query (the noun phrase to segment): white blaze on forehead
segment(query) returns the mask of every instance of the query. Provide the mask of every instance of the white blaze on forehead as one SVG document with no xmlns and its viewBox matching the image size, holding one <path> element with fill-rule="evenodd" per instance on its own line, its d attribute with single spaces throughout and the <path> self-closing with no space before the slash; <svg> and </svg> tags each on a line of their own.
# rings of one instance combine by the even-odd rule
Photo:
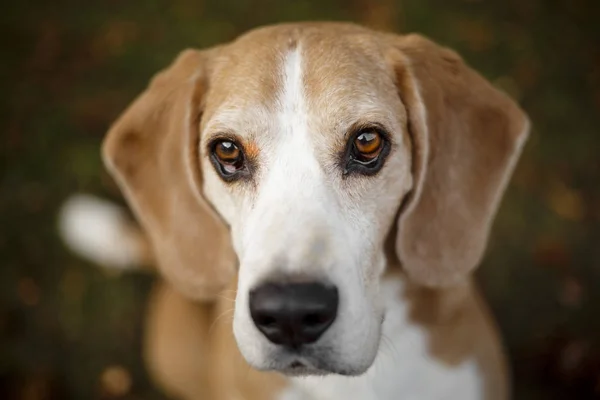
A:
<svg viewBox="0 0 600 400">
<path fill-rule="evenodd" d="M 309 210 L 306 206 L 306 200 L 314 200 L 322 194 L 322 184 L 324 180 L 316 156 L 309 129 L 309 112 L 304 87 L 304 73 L 303 68 L 304 62 L 300 45 L 296 44 L 285 56 L 282 66 L 282 87 L 278 97 L 278 119 L 276 147 L 273 153 L 266 184 L 267 192 L 275 194 L 290 207 L 289 211 L 295 214 L 302 210 Z"/>
<path fill-rule="evenodd" d="M 283 90 L 280 99 L 280 104 L 281 108 L 280 119 L 281 127 L 287 128 L 285 133 L 294 133 L 294 128 L 303 130 L 300 133 L 306 133 L 306 104 L 304 96 L 302 60 L 300 47 L 298 45 L 286 55 L 283 65 Z"/>
<path fill-rule="evenodd" d="M 271 168 L 275 175 L 279 171 L 286 175 L 288 181 L 293 181 L 297 184 L 306 183 L 307 175 L 319 170 L 312 146 L 308 125 L 309 112 L 305 95 L 302 52 L 300 46 L 297 45 L 286 54 L 282 67 L 283 85 L 278 97 L 278 117 L 279 125 L 275 134 L 277 138 L 277 147 Z"/>
<path fill-rule="evenodd" d="M 302 52 L 300 46 L 297 45 L 286 54 L 282 64 L 282 87 L 278 96 L 278 123 L 275 142 L 278 147 L 274 149 L 272 163 L 269 167 L 272 176 L 281 175 L 285 176 L 288 183 L 294 180 L 295 184 L 306 183 L 307 176 L 318 170 L 318 166 L 311 143 L 308 122 L 309 114 L 305 94 Z"/>
</svg>

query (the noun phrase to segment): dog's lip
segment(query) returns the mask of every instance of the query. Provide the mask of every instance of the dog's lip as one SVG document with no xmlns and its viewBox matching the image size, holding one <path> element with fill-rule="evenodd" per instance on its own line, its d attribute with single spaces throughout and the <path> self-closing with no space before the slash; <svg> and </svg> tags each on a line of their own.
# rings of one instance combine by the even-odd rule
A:
<svg viewBox="0 0 600 400">
<path fill-rule="evenodd" d="M 322 376 L 332 374 L 346 376 L 353 376 L 358 374 L 346 370 L 334 367 L 330 364 L 321 360 L 298 356 L 289 360 L 282 366 L 274 368 L 274 370 L 287 376 L 291 377 L 314 376 Z"/>
<path fill-rule="evenodd" d="M 293 354 L 287 354 L 280 359 L 277 363 L 271 365 L 270 370 L 277 372 L 290 377 L 325 375 L 337 372 L 332 368 L 330 368 L 319 360 L 312 357 L 307 354 L 300 354 L 296 352 Z"/>
<path fill-rule="evenodd" d="M 307 364 L 307 363 L 300 361 L 292 361 L 288 366 L 278 371 L 284 374 L 291 377 L 307 376 L 324 375 L 334 373 L 334 371 L 323 370 Z"/>
<path fill-rule="evenodd" d="M 366 372 L 371 366 L 364 368 L 360 366 L 345 365 L 331 355 L 332 349 L 322 346 L 317 347 L 311 346 L 296 349 L 286 349 L 278 348 L 267 358 L 271 360 L 267 365 L 253 365 L 256 369 L 275 372 L 291 377 L 323 376 L 328 375 L 353 376 L 359 376 Z"/>
<path fill-rule="evenodd" d="M 351 376 L 359 376 L 366 372 L 369 368 L 363 369 L 355 369 L 346 367 L 338 366 L 331 360 L 324 360 L 318 357 L 314 357 L 310 355 L 290 354 L 288 353 L 270 357 L 272 362 L 266 365 L 262 364 L 251 364 L 256 369 L 262 371 L 269 371 L 279 373 L 289 377 L 297 377 L 320 376 L 330 375 Z"/>
</svg>

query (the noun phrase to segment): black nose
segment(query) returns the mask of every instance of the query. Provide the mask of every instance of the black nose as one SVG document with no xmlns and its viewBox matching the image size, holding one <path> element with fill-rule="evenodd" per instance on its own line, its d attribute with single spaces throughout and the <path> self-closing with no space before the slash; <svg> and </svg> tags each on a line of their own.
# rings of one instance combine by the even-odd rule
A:
<svg viewBox="0 0 600 400">
<path fill-rule="evenodd" d="M 315 342 L 330 326 L 336 318 L 338 303 L 338 293 L 336 287 L 329 287 L 319 283 L 301 283 L 281 284 L 267 283 L 251 291 L 249 302 L 252 319 L 259 330 L 273 343 L 296 348 L 304 344 Z"/>
</svg>

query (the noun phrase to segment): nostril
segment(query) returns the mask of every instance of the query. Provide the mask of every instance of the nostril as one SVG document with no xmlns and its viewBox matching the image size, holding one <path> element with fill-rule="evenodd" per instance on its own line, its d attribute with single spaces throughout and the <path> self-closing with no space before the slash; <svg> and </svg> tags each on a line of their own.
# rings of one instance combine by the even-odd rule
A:
<svg viewBox="0 0 600 400">
<path fill-rule="evenodd" d="M 260 316 L 255 317 L 255 323 L 267 328 L 271 328 L 277 325 L 277 321 L 275 317 L 264 315 Z"/>
<path fill-rule="evenodd" d="M 327 323 L 331 318 L 328 316 L 321 314 L 316 313 L 312 313 L 307 315 L 302 318 L 302 324 L 308 327 L 314 327 Z"/>
</svg>

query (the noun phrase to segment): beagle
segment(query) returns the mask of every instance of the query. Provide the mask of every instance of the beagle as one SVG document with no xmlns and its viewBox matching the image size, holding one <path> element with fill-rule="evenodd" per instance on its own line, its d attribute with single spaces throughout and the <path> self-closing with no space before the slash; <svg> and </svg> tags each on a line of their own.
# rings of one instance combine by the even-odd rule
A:
<svg viewBox="0 0 600 400">
<path fill-rule="evenodd" d="M 102 264 L 126 267 L 143 263 L 155 265 L 160 278 L 149 305 L 145 354 L 151 374 L 166 393 L 180 399 L 261 399 L 360 400 L 509 399 L 509 377 L 498 332 L 469 275 L 483 256 L 492 221 L 528 133 L 529 119 L 515 103 L 466 65 L 456 53 L 417 35 L 398 36 L 344 23 L 296 23 L 264 27 L 248 32 L 232 42 L 204 50 L 184 50 L 169 68 L 158 74 L 109 131 L 102 148 L 103 158 L 142 227 L 134 228 L 114 206 L 90 197 L 75 197 L 64 206 L 61 222 L 62 235 L 73 249 Z"/>
</svg>

